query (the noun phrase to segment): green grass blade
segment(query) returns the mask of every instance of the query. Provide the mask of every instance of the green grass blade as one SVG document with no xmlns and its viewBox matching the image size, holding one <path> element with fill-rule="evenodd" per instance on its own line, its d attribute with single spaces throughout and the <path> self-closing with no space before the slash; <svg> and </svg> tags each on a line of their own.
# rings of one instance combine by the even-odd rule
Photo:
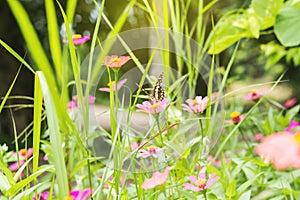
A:
<svg viewBox="0 0 300 200">
<path fill-rule="evenodd" d="M 42 89 L 40 85 L 39 79 L 37 74 L 35 74 L 34 87 L 34 105 L 33 124 L 33 172 L 36 172 L 38 168 L 39 155 L 40 143 L 41 122 L 42 118 L 41 116 L 42 112 Z"/>
<path fill-rule="evenodd" d="M 20 71 L 21 67 L 18 69 L 18 71 L 13 81 L 8 90 L 1 103 L 0 108 L 0 114 L 2 110 L 4 106 L 4 105 L 7 100 L 9 96 L 16 81 Z"/>
<path fill-rule="evenodd" d="M 35 73 L 35 72 L 29 64 L 20 56 L 9 46 L 3 41 L 0 38 L 0 44 L 10 53 L 16 58 L 26 67 L 33 73 Z"/>
<path fill-rule="evenodd" d="M 53 72 L 50 64 L 48 60 L 40 42 L 37 34 L 30 20 L 28 15 L 22 5 L 20 1 L 8 0 L 7 2 L 18 24 L 26 43 L 33 59 L 37 65 L 38 68 L 48 75 L 53 75 L 51 76 L 54 80 Z M 54 82 L 53 79 L 52 82 Z"/>
<path fill-rule="evenodd" d="M 75 11 L 77 3 L 78 0 L 70 0 L 72 1 L 67 1 L 66 13 L 69 20 L 71 23 L 73 20 Z"/>
<path fill-rule="evenodd" d="M 60 132 L 59 121 L 59 120 L 55 107 L 53 99 L 48 87 L 47 82 L 43 73 L 44 72 L 37 72 L 37 73 L 42 89 L 43 92 L 46 111 L 48 124 L 48 127 L 50 135 L 50 141 L 52 146 L 54 157 L 54 162 L 57 182 L 59 190 L 59 199 L 63 199 L 67 196 L 69 195 L 68 181 L 67 176 L 67 172 L 65 164 L 64 155 L 64 151 L 62 145 L 62 136 Z"/>
<path fill-rule="evenodd" d="M 46 2 L 45 0 L 45 5 L 47 21 L 48 29 L 49 41 L 50 49 L 56 73 L 57 79 L 58 79 L 58 83 L 61 84 L 62 78 L 62 59 L 61 54 L 62 56 L 61 47 L 61 43 L 59 35 L 58 23 L 57 23 L 55 7 L 53 1 L 54 0 L 47 0 Z M 71 1 L 70 1 L 68 2 L 73 2 Z"/>
</svg>

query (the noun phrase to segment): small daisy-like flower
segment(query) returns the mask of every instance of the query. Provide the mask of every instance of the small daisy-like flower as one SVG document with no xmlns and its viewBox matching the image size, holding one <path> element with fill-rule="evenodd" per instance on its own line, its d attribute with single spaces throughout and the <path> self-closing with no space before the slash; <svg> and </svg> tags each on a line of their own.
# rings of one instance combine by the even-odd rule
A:
<svg viewBox="0 0 300 200">
<path fill-rule="evenodd" d="M 231 116 L 231 120 L 229 122 L 236 124 L 240 122 L 245 116 L 245 114 L 240 114 L 242 113 L 236 111 L 234 112 L 233 112 L 229 115 Z"/>
<path fill-rule="evenodd" d="M 291 120 L 289 124 L 289 126 L 284 130 L 290 133 L 294 134 L 298 131 L 295 129 L 298 129 L 299 131 L 300 125 L 297 121 Z"/>
<path fill-rule="evenodd" d="M 194 176 L 190 176 L 189 179 L 193 184 L 187 183 L 185 183 L 183 184 L 184 188 L 182 189 L 187 190 L 191 190 L 195 192 L 197 192 L 205 190 L 212 185 L 217 181 L 219 180 L 219 177 L 215 177 L 215 173 L 211 174 L 208 179 L 209 180 L 206 180 L 206 176 L 204 172 L 200 172 L 198 176 L 198 178 Z"/>
<path fill-rule="evenodd" d="M 4 150 L 4 152 L 8 151 L 8 146 L 4 143 L 1 148 L 3 152 Z"/>
<path fill-rule="evenodd" d="M 139 111 L 144 112 L 151 114 L 157 114 L 163 111 L 168 105 L 168 99 L 166 98 L 161 101 L 156 102 L 152 104 L 148 101 L 145 101 L 141 104 L 137 104 L 136 106 L 142 110 L 137 110 L 139 113 Z"/>
<path fill-rule="evenodd" d="M 70 192 L 70 196 L 68 197 L 71 197 L 72 200 L 87 200 L 90 195 L 91 195 L 92 191 L 90 188 L 88 188 L 84 189 L 83 191 L 81 191 L 77 189 L 75 189 Z"/>
<path fill-rule="evenodd" d="M 166 167 L 166 168 L 163 173 L 157 172 L 153 173 L 152 177 L 149 179 L 147 179 L 143 182 L 142 187 L 142 188 L 147 189 L 151 189 L 164 184 L 167 179 L 169 173 L 170 167 Z"/>
<path fill-rule="evenodd" d="M 109 85 L 109 87 L 101 88 L 99 88 L 99 91 L 108 92 L 110 92 L 110 85 L 111 87 L 112 85 L 112 90 L 115 91 L 116 89 L 116 85 L 115 81 L 113 81 L 107 84 L 108 87 Z M 117 85 L 117 90 L 118 90 L 126 83 L 127 79 L 122 79 L 124 80 L 120 80 Z"/>
<path fill-rule="evenodd" d="M 188 104 L 182 104 L 183 110 L 185 110 L 191 113 L 204 113 L 202 112 L 206 109 L 209 99 L 207 96 L 202 99 L 202 96 L 196 96 L 194 100 L 190 99 L 187 99 L 186 102 Z"/>
<path fill-rule="evenodd" d="M 293 98 L 285 102 L 284 107 L 287 109 L 294 106 L 297 102 L 297 99 L 295 98 Z"/>
<path fill-rule="evenodd" d="M 164 155 L 164 150 L 166 149 L 162 148 L 156 147 L 152 145 L 150 146 L 145 149 L 143 149 L 139 150 L 139 151 L 136 157 L 138 158 L 143 157 L 141 158 L 146 158 L 151 156 L 155 158 L 157 158 L 163 155 Z"/>
<path fill-rule="evenodd" d="M 246 101 L 251 100 L 256 100 L 260 98 L 261 97 L 267 93 L 264 91 L 259 92 L 253 91 L 249 93 L 248 92 L 247 96 L 244 97 L 244 100 L 248 100 Z"/>
<path fill-rule="evenodd" d="M 79 35 L 81 34 L 76 34 L 72 36 L 72 38 L 74 45 L 80 45 L 84 43 L 89 40 L 90 40 L 90 37 Z M 68 43 L 68 40 L 62 40 L 63 43 Z"/>
<path fill-rule="evenodd" d="M 41 200 L 48 200 L 49 192 L 50 191 L 46 191 L 40 194 L 38 194 L 38 199 Z M 35 195 L 32 199 L 32 200 L 36 200 L 36 199 Z"/>
<path fill-rule="evenodd" d="M 279 133 L 275 133 L 264 138 L 260 144 L 256 146 L 255 151 L 255 153 L 261 157 L 267 163 L 272 163 L 276 170 L 281 170 L 287 169 L 291 167 L 297 168 L 300 168 L 300 132 L 296 133 L 298 134 L 293 135 L 287 132 L 281 132 Z"/>
<path fill-rule="evenodd" d="M 129 56 L 119 56 L 114 55 L 110 56 L 107 56 L 104 64 L 110 67 L 111 68 L 118 68 L 122 67 L 125 63 L 129 61 L 132 58 Z"/>
</svg>

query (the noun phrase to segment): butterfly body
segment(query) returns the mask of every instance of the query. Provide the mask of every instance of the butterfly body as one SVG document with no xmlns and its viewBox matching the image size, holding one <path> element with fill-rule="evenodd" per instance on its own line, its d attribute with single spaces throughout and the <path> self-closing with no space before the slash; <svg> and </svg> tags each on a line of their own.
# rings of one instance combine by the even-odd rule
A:
<svg viewBox="0 0 300 200">
<path fill-rule="evenodd" d="M 150 99 L 152 103 L 155 103 L 161 101 L 166 98 L 166 93 L 163 86 L 162 87 L 163 79 L 163 74 L 160 74 L 156 83 L 154 86 L 153 91 L 152 89 L 152 94 L 150 95 Z"/>
</svg>

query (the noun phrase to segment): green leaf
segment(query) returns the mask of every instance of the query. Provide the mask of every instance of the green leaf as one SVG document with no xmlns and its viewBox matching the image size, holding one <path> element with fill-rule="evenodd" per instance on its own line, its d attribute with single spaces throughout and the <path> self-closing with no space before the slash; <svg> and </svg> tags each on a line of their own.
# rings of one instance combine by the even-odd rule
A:
<svg viewBox="0 0 300 200">
<path fill-rule="evenodd" d="M 229 198 L 231 198 L 235 196 L 236 194 L 236 180 L 234 179 L 229 185 L 226 190 L 226 191 L 225 195 Z"/>
<path fill-rule="evenodd" d="M 275 21 L 275 19 L 283 3 L 283 0 L 252 0 L 249 10 L 253 10 L 256 15 L 260 20 L 261 26 L 260 24 L 262 30 L 266 29 L 274 25 Z"/>
<path fill-rule="evenodd" d="M 288 7 L 282 8 L 277 17 L 276 20 L 274 27 L 274 31 L 276 36 L 282 45 L 286 46 L 287 47 L 296 46 L 300 44 L 300 31 L 299 27 L 300 19 L 300 8 L 295 6 L 290 6 Z"/>
<path fill-rule="evenodd" d="M 1 171 L 0 173 L 0 190 L 4 193 L 11 187 L 7 178 Z"/>
<path fill-rule="evenodd" d="M 41 118 L 42 108 L 42 89 L 40 85 L 39 79 L 37 73 L 35 74 L 34 89 L 34 107 L 33 126 L 33 172 L 37 171 L 38 167 L 39 156 L 40 142 L 41 123 L 42 117 Z"/>
</svg>

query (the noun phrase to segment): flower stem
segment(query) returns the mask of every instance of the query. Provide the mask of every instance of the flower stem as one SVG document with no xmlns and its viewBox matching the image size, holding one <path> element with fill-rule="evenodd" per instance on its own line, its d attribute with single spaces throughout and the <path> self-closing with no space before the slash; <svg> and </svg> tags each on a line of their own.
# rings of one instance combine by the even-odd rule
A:
<svg viewBox="0 0 300 200">
<path fill-rule="evenodd" d="M 239 132 L 240 132 L 243 139 L 247 146 L 248 150 L 252 149 L 251 148 L 244 134 L 244 133 L 240 127 L 238 127 Z"/>
<path fill-rule="evenodd" d="M 162 147 L 164 143 L 163 141 L 163 137 L 161 133 L 161 129 L 159 121 L 159 114 L 158 114 L 154 116 L 157 124 L 158 130 L 160 134 L 159 134 L 161 145 Z"/>
</svg>

